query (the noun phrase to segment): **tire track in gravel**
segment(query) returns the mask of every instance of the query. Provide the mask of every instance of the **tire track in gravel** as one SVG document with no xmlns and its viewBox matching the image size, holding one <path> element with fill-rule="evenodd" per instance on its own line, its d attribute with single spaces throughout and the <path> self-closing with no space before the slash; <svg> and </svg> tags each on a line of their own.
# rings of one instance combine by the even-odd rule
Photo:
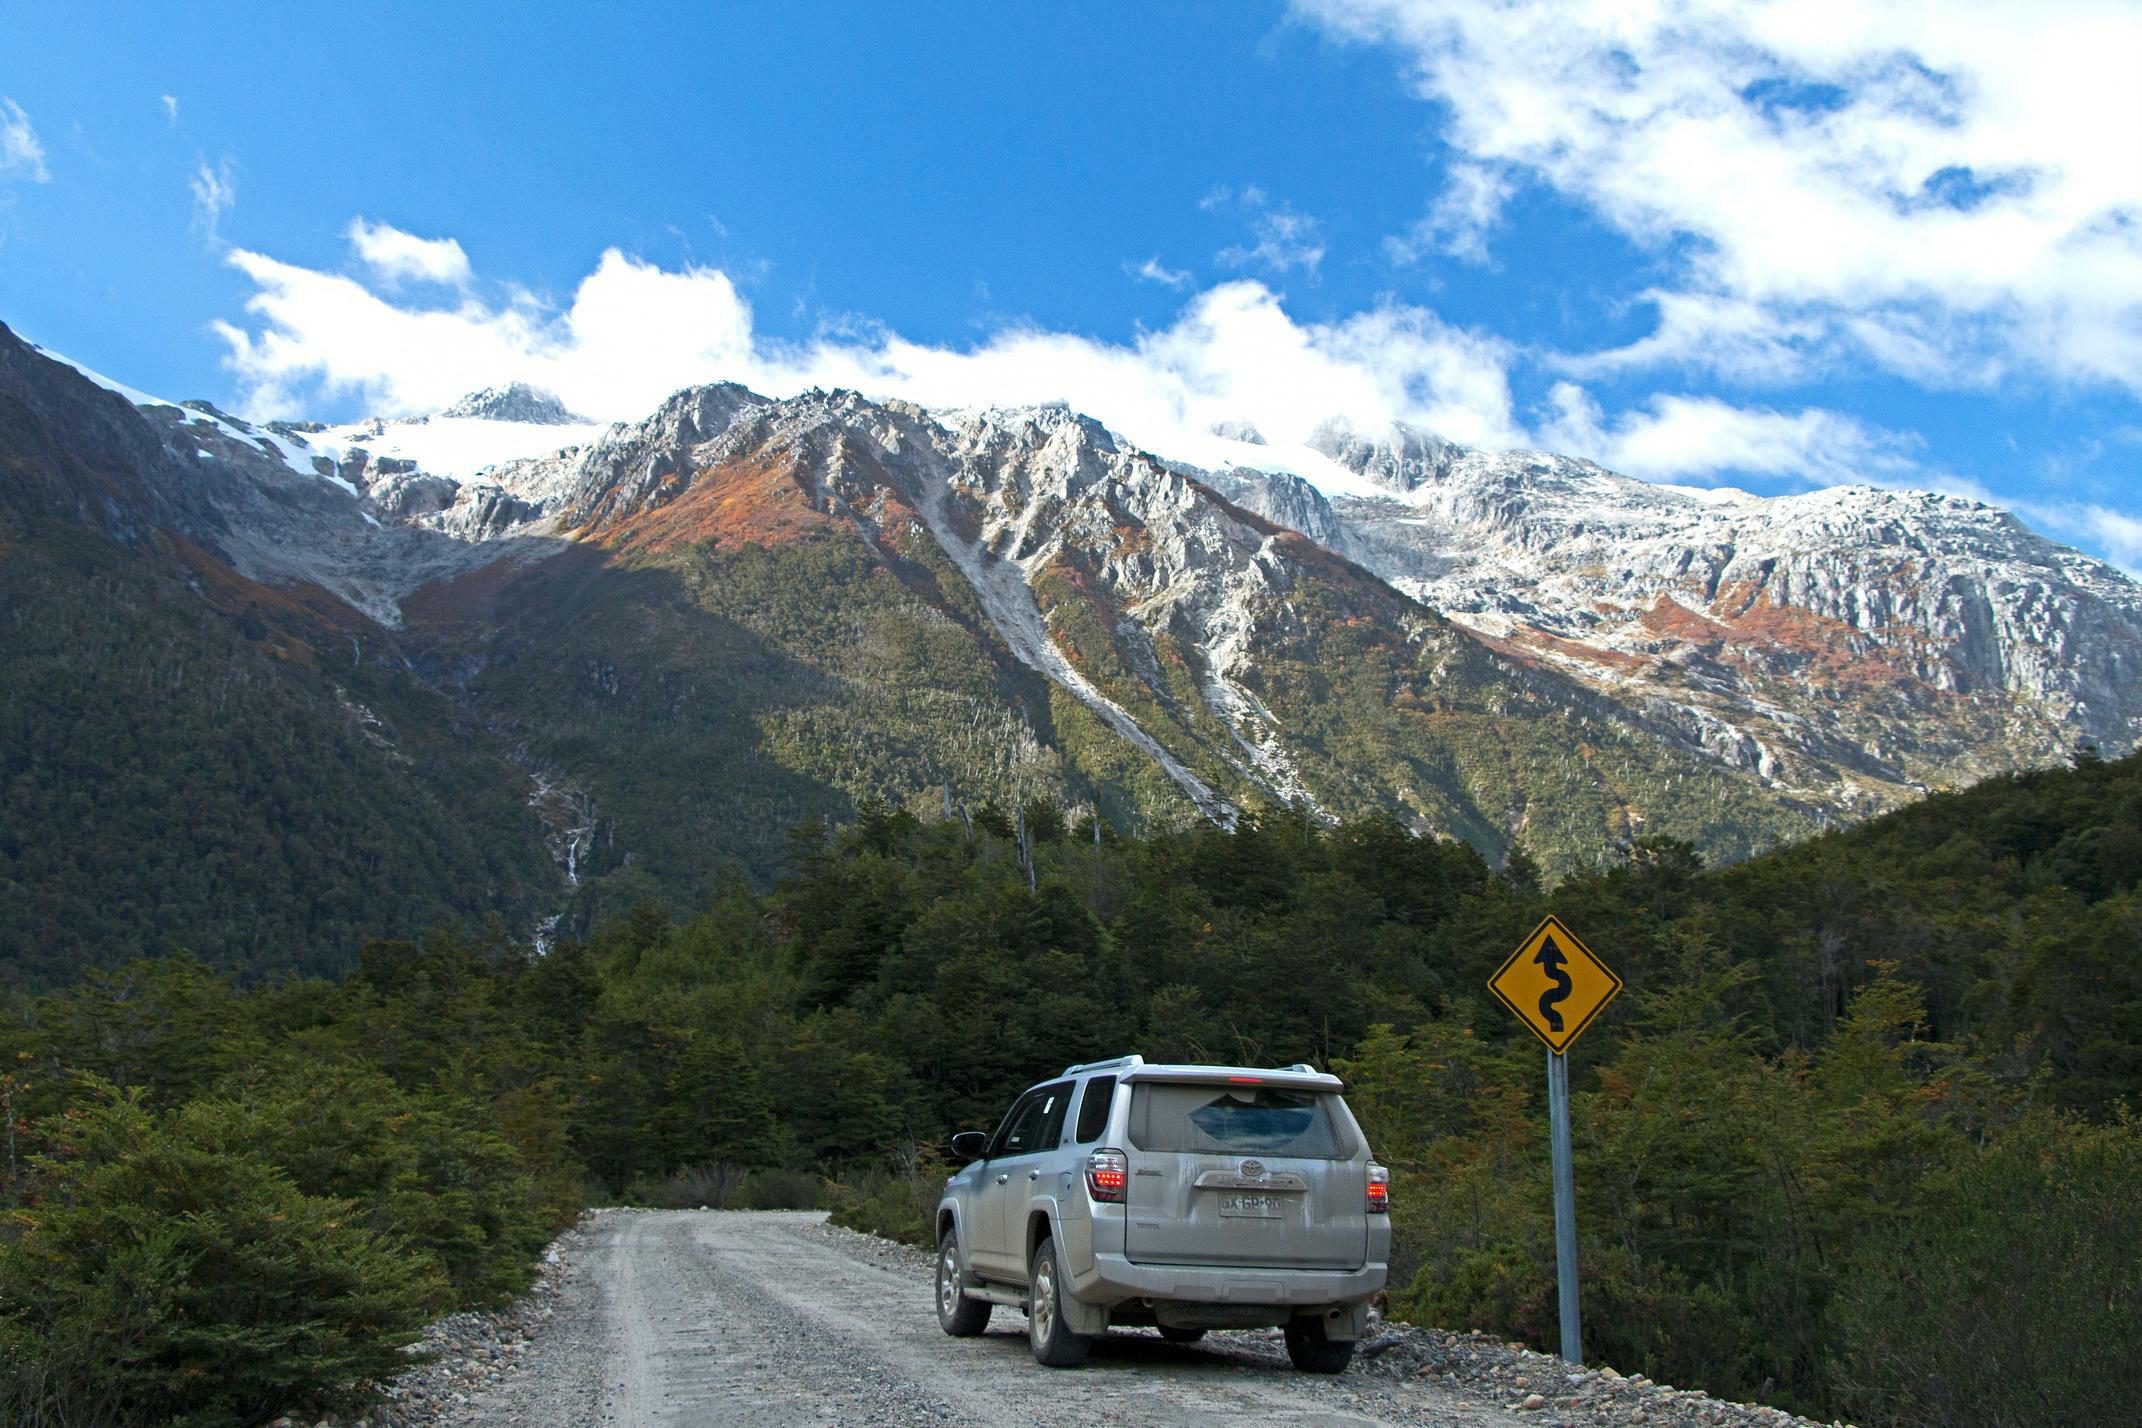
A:
<svg viewBox="0 0 2142 1428">
<path fill-rule="evenodd" d="M 1284 1425 L 1446 1425 L 1450 1428 L 1544 1428 L 1554 1417 L 1516 1412 L 1429 1384 L 1381 1384 L 1354 1373 L 1331 1379 L 1303 1376 L 1255 1336 L 1213 1336 L 1197 1346 L 1172 1346 L 1149 1332 L 1119 1331 L 1097 1342 L 1084 1368 L 1045 1370 L 1031 1361 L 1019 1312 L 998 1308 L 989 1335 L 961 1341 L 944 1336 L 934 1318 L 927 1270 L 855 1255 L 821 1228 L 822 1215 L 767 1212 L 614 1212 L 590 1221 L 579 1269 L 521 1367 L 491 1392 L 458 1406 L 442 1421 L 453 1428 L 576 1428 L 702 1425 L 778 1428 L 865 1424 L 904 1428 L 1016 1423 L 1058 1428 L 1137 1424 L 1184 1428 L 1238 1428 L 1247 1421 Z"/>
</svg>

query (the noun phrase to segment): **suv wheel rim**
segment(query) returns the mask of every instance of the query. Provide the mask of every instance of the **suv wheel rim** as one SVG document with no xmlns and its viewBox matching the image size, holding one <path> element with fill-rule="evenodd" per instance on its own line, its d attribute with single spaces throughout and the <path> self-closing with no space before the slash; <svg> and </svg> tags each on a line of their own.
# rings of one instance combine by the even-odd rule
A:
<svg viewBox="0 0 2142 1428">
<path fill-rule="evenodd" d="M 1052 1335 L 1056 1308 L 1054 1301 L 1053 1266 L 1050 1259 L 1044 1255 L 1037 1262 L 1032 1291 L 1031 1327 L 1033 1336 L 1037 1342 L 1046 1343 Z"/>
<path fill-rule="evenodd" d="M 938 1289 L 940 1312 L 943 1317 L 949 1319 L 957 1312 L 961 1295 L 958 1267 L 955 1248 L 948 1242 L 943 1250 L 938 1269 Z"/>
</svg>

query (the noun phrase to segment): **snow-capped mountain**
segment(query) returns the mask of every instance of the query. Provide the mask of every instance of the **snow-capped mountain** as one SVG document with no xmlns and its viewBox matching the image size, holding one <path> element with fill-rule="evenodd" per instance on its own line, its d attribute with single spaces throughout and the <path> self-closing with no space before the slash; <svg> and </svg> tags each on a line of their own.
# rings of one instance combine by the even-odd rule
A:
<svg viewBox="0 0 2142 1428">
<path fill-rule="evenodd" d="M 1853 486 L 1779 498 L 1644 484 L 1559 455 L 1478 452 L 1405 429 L 1370 435 L 1328 426 L 1299 459 L 1267 448 L 1247 425 L 1216 434 L 1233 456 L 1297 469 L 1200 468 L 1145 451 L 1063 407 L 941 412 L 834 391 L 773 400 L 729 383 L 680 391 L 644 421 L 597 427 L 525 386 L 480 392 L 427 419 L 256 427 L 206 407 L 165 404 L 109 382 L 201 467 L 192 474 L 214 516 L 200 536 L 250 579 L 320 585 L 393 630 L 419 605 L 431 620 L 493 615 L 498 570 L 536 570 L 575 550 L 618 565 L 856 536 L 937 618 L 967 625 L 1155 771 L 1183 805 L 1225 820 L 1247 801 L 1285 799 L 1337 817 L 1380 807 L 1495 850 L 1519 833 L 1578 848 L 1588 835 L 1678 830 L 1726 853 L 1835 816 L 1857 817 L 1937 785 L 2065 757 L 2081 740 L 2125 751 L 2142 731 L 2142 590 L 2119 572 L 2035 535 L 2003 511 L 1956 498 Z M 1051 736 L 1026 714 L 1013 744 L 1043 748 Z"/>
<path fill-rule="evenodd" d="M 1781 497 L 1645 483 L 1546 452 L 1479 452 L 1401 428 L 1370 439 L 1336 427 L 1319 434 L 1317 448 L 1379 486 L 1383 495 L 1326 497 L 1289 476 L 1237 470 L 1214 476 L 1217 487 L 1274 520 L 1315 535 L 1476 633 L 1559 668 L 1684 729 L 1721 759 L 1784 787 L 1824 791 L 1852 807 L 2066 753 L 2077 741 L 2126 750 L 2142 728 L 2142 587 L 2115 569 L 2031 532 L 2011 514 L 1978 501 L 1933 493 L 1848 485 Z"/>
<path fill-rule="evenodd" d="M 444 418 L 475 418 L 499 422 L 560 426 L 589 425 L 586 419 L 572 414 L 555 395 L 521 382 L 514 382 L 502 387 L 487 387 L 468 394 L 441 410 L 438 415 Z"/>
</svg>

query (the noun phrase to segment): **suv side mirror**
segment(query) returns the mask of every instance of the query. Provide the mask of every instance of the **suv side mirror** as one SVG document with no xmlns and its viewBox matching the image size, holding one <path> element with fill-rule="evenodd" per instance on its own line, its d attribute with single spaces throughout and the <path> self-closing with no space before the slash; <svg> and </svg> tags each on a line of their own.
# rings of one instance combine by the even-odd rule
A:
<svg viewBox="0 0 2142 1428">
<path fill-rule="evenodd" d="M 988 1135 L 979 1131 L 967 1131 L 955 1134 L 950 1140 L 950 1149 L 956 1160 L 968 1162 L 984 1158 L 988 1147 Z"/>
</svg>

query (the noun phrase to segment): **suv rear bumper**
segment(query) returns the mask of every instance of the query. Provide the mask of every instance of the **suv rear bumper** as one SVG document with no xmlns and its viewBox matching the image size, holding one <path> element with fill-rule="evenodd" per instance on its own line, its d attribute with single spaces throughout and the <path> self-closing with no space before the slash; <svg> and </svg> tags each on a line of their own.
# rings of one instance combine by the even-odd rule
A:
<svg viewBox="0 0 2142 1428">
<path fill-rule="evenodd" d="M 1300 1270 L 1234 1266 L 1195 1266 L 1136 1263 L 1117 1253 L 1096 1253 L 1092 1270 L 1073 1276 L 1068 1287 L 1077 1299 L 1101 1307 L 1136 1298 L 1219 1305 L 1329 1306 L 1366 1300 L 1386 1287 L 1388 1264 L 1373 1260 L 1356 1269 Z"/>
</svg>

